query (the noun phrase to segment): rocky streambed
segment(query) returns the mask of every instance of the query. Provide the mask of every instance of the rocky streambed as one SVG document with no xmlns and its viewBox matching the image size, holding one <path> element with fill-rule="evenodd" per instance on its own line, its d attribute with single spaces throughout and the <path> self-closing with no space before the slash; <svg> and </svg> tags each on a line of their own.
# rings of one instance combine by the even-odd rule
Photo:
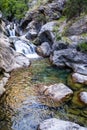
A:
<svg viewBox="0 0 87 130">
<path fill-rule="evenodd" d="M 0 130 L 37 130 L 39 124 L 43 121 L 47 119 L 54 118 L 70 121 L 77 123 L 85 127 L 87 127 L 87 109 L 86 104 L 82 103 L 79 99 L 79 94 L 82 94 L 79 92 L 83 92 L 83 90 L 87 91 L 87 89 L 86 85 L 83 86 L 78 89 L 78 85 L 76 84 L 70 85 L 74 87 L 73 88 L 66 84 L 71 84 L 70 76 L 71 70 L 67 69 L 59 69 L 55 67 L 50 65 L 49 60 L 45 59 L 40 60 L 40 59 L 36 61 L 32 61 L 31 67 L 27 68 L 21 69 L 11 72 L 11 76 L 6 86 L 6 91 L 0 101 Z M 53 98 L 48 98 L 50 94 L 49 95 L 49 90 L 46 90 L 44 93 L 41 89 L 45 87 L 43 86 L 48 86 L 56 84 L 60 84 L 58 83 L 62 83 L 66 85 L 67 85 L 68 88 L 73 91 L 74 94 L 70 97 L 66 97 L 71 99 L 68 100 L 63 102 L 59 104 L 52 99 Z M 44 130 L 43 126 L 39 126 L 41 127 L 38 129 Z M 75 87 L 77 89 L 72 89 Z M 54 119 L 53 123 L 56 120 Z M 49 127 L 49 122 L 48 125 Z M 53 124 L 55 127 L 54 123 Z"/>
</svg>

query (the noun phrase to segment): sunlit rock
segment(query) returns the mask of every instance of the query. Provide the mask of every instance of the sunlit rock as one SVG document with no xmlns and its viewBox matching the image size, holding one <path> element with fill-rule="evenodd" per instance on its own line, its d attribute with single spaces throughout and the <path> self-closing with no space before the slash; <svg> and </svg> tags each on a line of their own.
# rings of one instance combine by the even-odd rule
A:
<svg viewBox="0 0 87 130">
<path fill-rule="evenodd" d="M 84 75 L 77 73 L 73 73 L 72 76 L 73 81 L 78 83 L 85 84 L 87 85 L 87 76 L 85 75 Z"/>
<path fill-rule="evenodd" d="M 79 94 L 80 98 L 80 99 L 83 103 L 87 105 L 87 92 L 84 91 Z"/>
<path fill-rule="evenodd" d="M 41 123 L 40 124 L 38 128 L 38 130 L 87 130 L 87 128 L 85 127 L 83 127 L 75 123 L 68 121 L 64 121 L 59 119 L 53 118 L 49 119 L 48 119 L 44 121 Z"/>
<path fill-rule="evenodd" d="M 58 106 L 60 103 L 64 103 L 62 102 L 70 100 L 73 93 L 73 91 L 67 87 L 67 86 L 62 83 L 58 83 L 60 84 L 49 85 L 51 86 L 45 86 L 41 88 L 41 90 L 46 97 L 53 100 L 53 101 L 58 103 Z"/>
</svg>

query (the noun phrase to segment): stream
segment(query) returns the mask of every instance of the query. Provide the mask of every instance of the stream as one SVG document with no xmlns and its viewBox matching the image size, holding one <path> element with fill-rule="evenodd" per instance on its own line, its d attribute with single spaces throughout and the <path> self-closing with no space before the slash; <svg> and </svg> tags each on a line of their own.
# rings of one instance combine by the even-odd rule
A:
<svg viewBox="0 0 87 130">
<path fill-rule="evenodd" d="M 6 86 L 6 92 L 1 99 L 0 104 L 0 130 L 37 130 L 38 124 L 42 121 L 53 117 L 60 118 L 60 119 L 72 121 L 78 123 L 83 126 L 87 126 L 87 110 L 86 106 L 85 106 L 79 102 L 77 104 L 75 96 L 70 102 L 65 103 L 58 107 L 53 103 L 53 101 L 49 103 L 47 99 L 40 93 L 39 88 L 39 87 L 44 85 L 48 85 L 61 82 L 65 84 L 67 84 L 67 79 L 71 72 L 69 69 L 59 69 L 53 66 L 52 67 L 48 60 L 49 59 L 40 59 L 32 61 L 31 66 L 28 68 L 21 69 L 11 72 L 11 77 L 9 80 L 9 81 Z M 78 90 L 74 90 L 75 92 L 74 96 L 75 94 L 76 96 L 77 91 Z"/>
</svg>

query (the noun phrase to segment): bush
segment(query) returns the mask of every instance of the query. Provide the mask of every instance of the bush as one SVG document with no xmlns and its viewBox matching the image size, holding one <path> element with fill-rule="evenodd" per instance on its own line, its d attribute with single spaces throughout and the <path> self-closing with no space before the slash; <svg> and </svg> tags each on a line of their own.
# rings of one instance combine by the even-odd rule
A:
<svg viewBox="0 0 87 130">
<path fill-rule="evenodd" d="M 83 52 L 87 52 L 87 42 L 85 42 L 80 44 L 77 46 L 78 49 Z"/>
<path fill-rule="evenodd" d="M 85 12 L 86 14 L 87 10 L 87 0 L 68 0 L 65 6 L 64 11 L 63 11 L 67 18 L 67 20 L 68 20 L 74 17 L 79 16 L 80 16 L 81 13 Z"/>
<path fill-rule="evenodd" d="M 9 20 L 11 21 L 13 18 L 18 19 L 18 20 L 22 18 L 25 14 L 25 12 L 26 12 L 28 8 L 28 3 L 27 5 L 28 0 L 0 0 L 0 9 L 5 17 Z"/>
</svg>

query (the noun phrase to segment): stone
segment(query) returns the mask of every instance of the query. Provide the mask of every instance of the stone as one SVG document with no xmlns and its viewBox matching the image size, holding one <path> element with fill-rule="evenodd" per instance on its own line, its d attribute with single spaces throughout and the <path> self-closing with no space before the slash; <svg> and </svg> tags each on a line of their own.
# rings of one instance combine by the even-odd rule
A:
<svg viewBox="0 0 87 130">
<path fill-rule="evenodd" d="M 25 55 L 19 54 L 15 51 L 11 50 L 13 49 L 9 47 L 1 47 L 0 50 L 0 69 L 2 69 L 6 71 L 7 72 L 13 71 L 12 70 L 20 67 L 29 66 L 30 64 L 30 63 L 29 59 L 24 56 Z"/>
<path fill-rule="evenodd" d="M 75 123 L 68 121 L 64 121 L 59 119 L 53 118 L 45 120 L 42 122 L 41 122 L 38 128 L 38 130 L 87 130 L 87 128 L 85 127 L 83 127 Z"/>
<path fill-rule="evenodd" d="M 48 42 L 45 42 L 43 43 L 39 46 L 37 48 L 37 53 L 42 56 L 45 57 L 46 57 L 50 56 L 51 50 L 51 48 Z"/>
<path fill-rule="evenodd" d="M 33 22 L 30 22 L 26 28 L 27 32 L 25 37 L 29 40 L 33 40 L 37 37 L 37 33 L 38 34 L 36 29 L 36 25 L 35 21 L 31 21 Z"/>
<path fill-rule="evenodd" d="M 49 22 L 44 25 L 42 27 L 38 35 L 41 43 L 46 42 L 51 43 L 52 45 L 53 41 L 54 43 L 55 37 L 53 33 L 53 29 L 56 24 L 56 22 Z"/>
<path fill-rule="evenodd" d="M 44 86 L 41 90 L 44 95 L 48 97 L 47 98 L 54 100 L 53 101 L 58 103 L 59 104 L 65 101 L 71 100 L 70 99 L 71 95 L 72 97 L 73 91 L 72 90 L 67 87 L 67 86 L 62 83 L 58 83 L 60 84 L 56 84 L 48 86 Z"/>
<path fill-rule="evenodd" d="M 73 73 L 72 76 L 73 81 L 79 83 L 87 85 L 87 76 L 85 75 L 84 75 L 77 73 Z"/>
<path fill-rule="evenodd" d="M 5 72 L 4 71 L 4 76 L 8 78 L 10 78 L 10 74 Z"/>
<path fill-rule="evenodd" d="M 3 95 L 4 91 L 5 93 L 5 88 L 0 85 L 0 96 Z"/>
<path fill-rule="evenodd" d="M 79 73 L 83 75 L 87 75 L 87 54 L 80 52 L 75 49 L 71 48 L 67 48 L 69 49 L 65 49 L 56 51 L 53 52 L 53 55 L 50 56 L 50 61 L 55 65 L 59 67 L 71 67 L 69 68 L 73 69 L 74 72 Z"/>
<path fill-rule="evenodd" d="M 83 91 L 84 92 L 80 92 L 79 96 L 81 101 L 82 102 L 87 105 L 87 92 Z"/>
<path fill-rule="evenodd" d="M 68 44 L 63 41 L 59 40 L 59 41 L 54 43 L 52 46 L 52 51 L 58 50 L 67 49 L 68 48 Z"/>
<path fill-rule="evenodd" d="M 75 35 L 79 35 L 83 33 L 87 33 L 87 15 L 84 16 L 78 19 L 73 23 L 72 22 L 71 26 L 68 26 L 65 32 L 65 35 L 68 36 Z"/>
</svg>

